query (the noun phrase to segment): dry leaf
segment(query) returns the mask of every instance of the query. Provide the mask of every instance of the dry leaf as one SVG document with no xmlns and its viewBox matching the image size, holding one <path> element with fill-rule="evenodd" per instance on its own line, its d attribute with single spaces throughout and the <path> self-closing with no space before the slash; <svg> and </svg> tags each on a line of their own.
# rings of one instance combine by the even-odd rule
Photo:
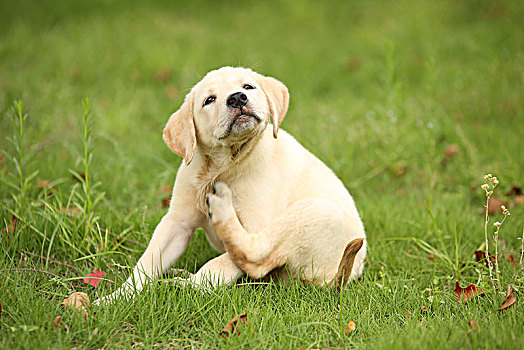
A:
<svg viewBox="0 0 524 350">
<path fill-rule="evenodd" d="M 512 306 L 516 302 L 516 298 L 515 296 L 512 288 L 511 285 L 508 285 L 507 288 L 506 298 L 502 304 L 496 311 L 503 311 L 508 308 Z"/>
<path fill-rule="evenodd" d="M 464 303 L 468 300 L 472 298 L 477 295 L 482 295 L 483 293 L 482 289 L 478 287 L 473 284 L 471 284 L 464 288 L 460 286 L 458 281 L 456 281 L 456 285 L 455 287 L 454 294 L 458 296 L 458 300 L 460 303 Z"/>
<path fill-rule="evenodd" d="M 97 287 L 101 281 L 103 276 L 105 275 L 105 272 L 104 271 L 100 271 L 95 268 L 91 273 L 83 277 L 86 277 L 82 280 L 86 283 L 89 284 L 94 287 Z M 95 277 L 96 278 L 91 278 L 91 277 Z"/>
<path fill-rule="evenodd" d="M 347 335 L 351 335 L 352 332 L 355 331 L 356 327 L 356 323 L 352 320 L 350 320 L 347 325 L 345 329 L 345 334 Z"/>
<path fill-rule="evenodd" d="M 457 154 L 460 150 L 458 145 L 456 144 L 450 144 L 449 147 L 448 145 L 444 151 L 444 155 L 448 158 L 450 158 Z"/>
<path fill-rule="evenodd" d="M 48 187 L 51 183 L 51 182 L 47 180 L 43 180 L 41 179 L 37 181 L 37 186 L 41 188 Z"/>
<path fill-rule="evenodd" d="M 84 315 L 84 317 L 88 318 L 88 310 L 90 307 L 90 300 L 87 294 L 82 292 L 74 292 L 67 298 L 61 303 L 61 305 L 74 308 L 75 309 L 80 313 Z"/>
<path fill-rule="evenodd" d="M 518 206 L 524 206 L 524 195 L 520 194 L 521 195 L 517 195 L 513 198 L 513 202 Z"/>
<path fill-rule="evenodd" d="M 489 265 L 486 258 L 485 252 L 480 250 L 478 250 L 474 252 L 477 263 L 478 262 L 480 262 L 484 261 L 487 267 L 489 268 Z M 499 260 L 497 258 L 488 253 L 489 259 L 492 263 Z"/>
<path fill-rule="evenodd" d="M 502 213 L 501 206 L 503 205 L 507 207 L 508 205 L 508 203 L 503 201 L 500 199 L 496 197 L 491 197 L 489 201 L 488 208 L 488 214 L 491 215 L 492 215 L 498 212 Z M 483 213 L 485 213 L 485 207 L 483 210 Z"/>
<path fill-rule="evenodd" d="M 405 318 L 408 319 L 409 319 L 411 315 L 411 311 L 408 309 L 406 312 Z"/>
<path fill-rule="evenodd" d="M 241 324 L 247 325 L 247 313 L 243 313 L 236 316 L 227 323 L 225 327 L 221 330 L 220 335 L 221 336 L 227 339 L 230 334 L 234 334 L 237 335 L 241 332 L 240 331 L 239 327 L 237 327 L 239 320 Z"/>
<path fill-rule="evenodd" d="M 167 196 L 162 199 L 162 207 L 166 208 L 170 206 L 171 196 Z"/>
<path fill-rule="evenodd" d="M 508 196 L 512 196 L 513 195 L 518 196 L 523 194 L 522 188 L 521 188 L 517 186 L 512 186 L 512 187 L 509 192 L 508 192 L 504 195 Z"/>
</svg>

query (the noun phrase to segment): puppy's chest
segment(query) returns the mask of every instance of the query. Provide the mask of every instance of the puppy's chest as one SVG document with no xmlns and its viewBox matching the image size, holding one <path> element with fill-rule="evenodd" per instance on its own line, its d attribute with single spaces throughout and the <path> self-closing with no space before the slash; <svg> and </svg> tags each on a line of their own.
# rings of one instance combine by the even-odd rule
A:
<svg viewBox="0 0 524 350">
<path fill-rule="evenodd" d="M 268 205 L 265 205 L 262 200 L 258 199 L 256 195 L 250 198 L 235 197 L 233 194 L 233 207 L 242 226 L 249 232 L 255 233 L 261 230 L 270 223 L 270 215 Z"/>
</svg>

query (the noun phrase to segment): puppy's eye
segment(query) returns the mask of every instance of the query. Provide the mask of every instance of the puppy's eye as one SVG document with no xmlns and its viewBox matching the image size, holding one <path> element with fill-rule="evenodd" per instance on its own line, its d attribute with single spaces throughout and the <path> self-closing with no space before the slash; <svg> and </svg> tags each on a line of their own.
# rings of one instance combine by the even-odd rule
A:
<svg viewBox="0 0 524 350">
<path fill-rule="evenodd" d="M 210 96 L 204 101 L 203 106 L 204 106 L 214 102 L 216 99 L 216 97 L 214 96 Z"/>
<path fill-rule="evenodd" d="M 243 87 L 243 89 L 250 90 L 250 89 L 254 89 L 256 88 L 249 84 L 244 84 Z"/>
</svg>

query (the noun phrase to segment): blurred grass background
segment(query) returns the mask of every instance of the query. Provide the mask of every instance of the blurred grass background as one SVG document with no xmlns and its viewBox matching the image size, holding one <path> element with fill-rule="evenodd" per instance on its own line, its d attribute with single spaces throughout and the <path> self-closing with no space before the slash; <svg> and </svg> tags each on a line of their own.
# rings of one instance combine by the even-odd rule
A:
<svg viewBox="0 0 524 350">
<path fill-rule="evenodd" d="M 68 170 L 81 171 L 77 150 L 81 150 L 82 99 L 87 96 L 91 102 L 94 152 L 91 170 L 95 181 L 100 182 L 97 193 L 106 192 L 103 200 L 94 208 L 99 225 L 145 245 L 163 213 L 161 188 L 172 183 L 181 159 L 170 152 L 160 134 L 170 114 L 180 106 L 186 92 L 208 71 L 226 65 L 245 66 L 285 82 L 291 93 L 290 108 L 282 126 L 335 171 L 352 193 L 366 225 L 370 245 L 367 276 L 356 294 L 384 279 L 384 269 L 390 273 L 389 288 L 403 290 L 403 278 L 419 277 L 411 288 L 422 293 L 432 283 L 447 291 L 459 276 L 460 267 L 483 242 L 482 176 L 489 172 L 500 177 L 500 198 L 514 186 L 522 186 L 524 118 L 524 7 L 521 1 L 293 1 L 242 2 L 178 1 L 0 1 L 0 150 L 14 152 L 6 138 L 14 133 L 12 103 L 20 98 L 28 115 L 25 143 L 38 149 L 26 168 L 39 171 L 37 178 L 59 184 L 64 201 L 74 183 Z M 4 234 L 2 253 L 6 268 L 16 266 L 21 249 L 35 252 L 50 251 L 52 257 L 67 261 L 102 252 L 124 251 L 127 257 L 103 255 L 77 262 L 87 274 L 92 265 L 105 269 L 118 285 L 128 272 L 121 266 L 138 259 L 143 247 L 104 241 L 73 251 L 59 242 L 50 246 L 48 234 L 63 223 L 25 213 L 27 220 L 14 239 Z M 389 314 L 364 328 L 360 339 L 343 341 L 389 346 L 388 338 L 399 329 L 386 326 Z M 215 255 L 200 231 L 178 266 L 194 270 Z M 517 250 L 523 223 L 523 208 L 516 206 L 505 227 L 507 251 Z M 425 259 L 426 252 L 410 241 L 413 237 L 428 242 L 455 259 L 454 268 L 444 268 Z M 4 315 L 0 316 L 2 333 L 17 324 L 36 322 L 27 309 L 5 311 L 12 303 L 3 297 Z M 414 336 L 431 342 L 442 325 L 433 317 L 423 332 L 412 326 L 400 327 L 407 345 Z M 9 187 L 2 184 L 0 189 L 2 226 L 7 227 L 15 210 Z M 497 346 L 496 332 L 468 343 L 462 338 L 467 328 L 449 344 Z M 49 198 L 36 184 L 29 191 L 28 207 L 35 211 Z M 108 338 L 101 335 L 91 343 L 82 343 L 75 334 L 62 337 L 64 347 L 74 344 L 100 348 Z M 4 180 L 16 172 L 8 157 L 1 157 L 0 175 Z M 331 338 L 319 339 L 310 334 L 312 346 L 344 347 Z M 501 325 L 522 333 L 522 315 Z M 412 296 L 396 315 L 402 319 L 406 307 L 417 307 L 418 296 Z M 4 345 L 20 343 L 24 336 L 13 331 Z M 21 277 L 14 273 L 1 287 L 10 290 Z M 164 341 L 164 337 L 139 337 L 146 345 Z M 306 346 L 295 339 L 285 338 L 284 347 Z M 57 286 L 57 300 L 73 287 Z M 198 333 L 189 333 L 186 345 L 198 338 Z M 392 303 L 385 293 L 377 305 Z M 62 229 L 74 238 L 73 225 Z M 146 320 L 132 324 L 150 327 Z M 502 344 L 513 341 L 509 332 Z M 440 318 L 452 320 L 453 311 Z M 476 282 L 474 273 L 463 277 Z M 52 344 L 54 336 L 41 336 Z"/>
</svg>

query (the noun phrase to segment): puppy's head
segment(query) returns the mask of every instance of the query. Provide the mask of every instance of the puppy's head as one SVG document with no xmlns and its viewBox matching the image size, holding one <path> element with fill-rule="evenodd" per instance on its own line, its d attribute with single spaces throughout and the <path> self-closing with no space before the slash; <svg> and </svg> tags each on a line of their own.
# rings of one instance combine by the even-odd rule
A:
<svg viewBox="0 0 524 350">
<path fill-rule="evenodd" d="M 217 70 L 209 72 L 187 95 L 180 109 L 171 116 L 163 132 L 164 140 L 172 151 L 184 157 L 186 164 L 189 165 L 194 155 L 197 143 L 204 149 L 213 149 L 217 147 L 228 147 L 244 143 L 260 134 L 267 126 L 270 118 L 273 118 L 273 136 L 277 137 L 278 129 L 287 111 L 289 98 L 288 90 L 282 83 L 273 78 L 263 76 L 248 69 L 242 68 L 224 67 Z"/>
</svg>

